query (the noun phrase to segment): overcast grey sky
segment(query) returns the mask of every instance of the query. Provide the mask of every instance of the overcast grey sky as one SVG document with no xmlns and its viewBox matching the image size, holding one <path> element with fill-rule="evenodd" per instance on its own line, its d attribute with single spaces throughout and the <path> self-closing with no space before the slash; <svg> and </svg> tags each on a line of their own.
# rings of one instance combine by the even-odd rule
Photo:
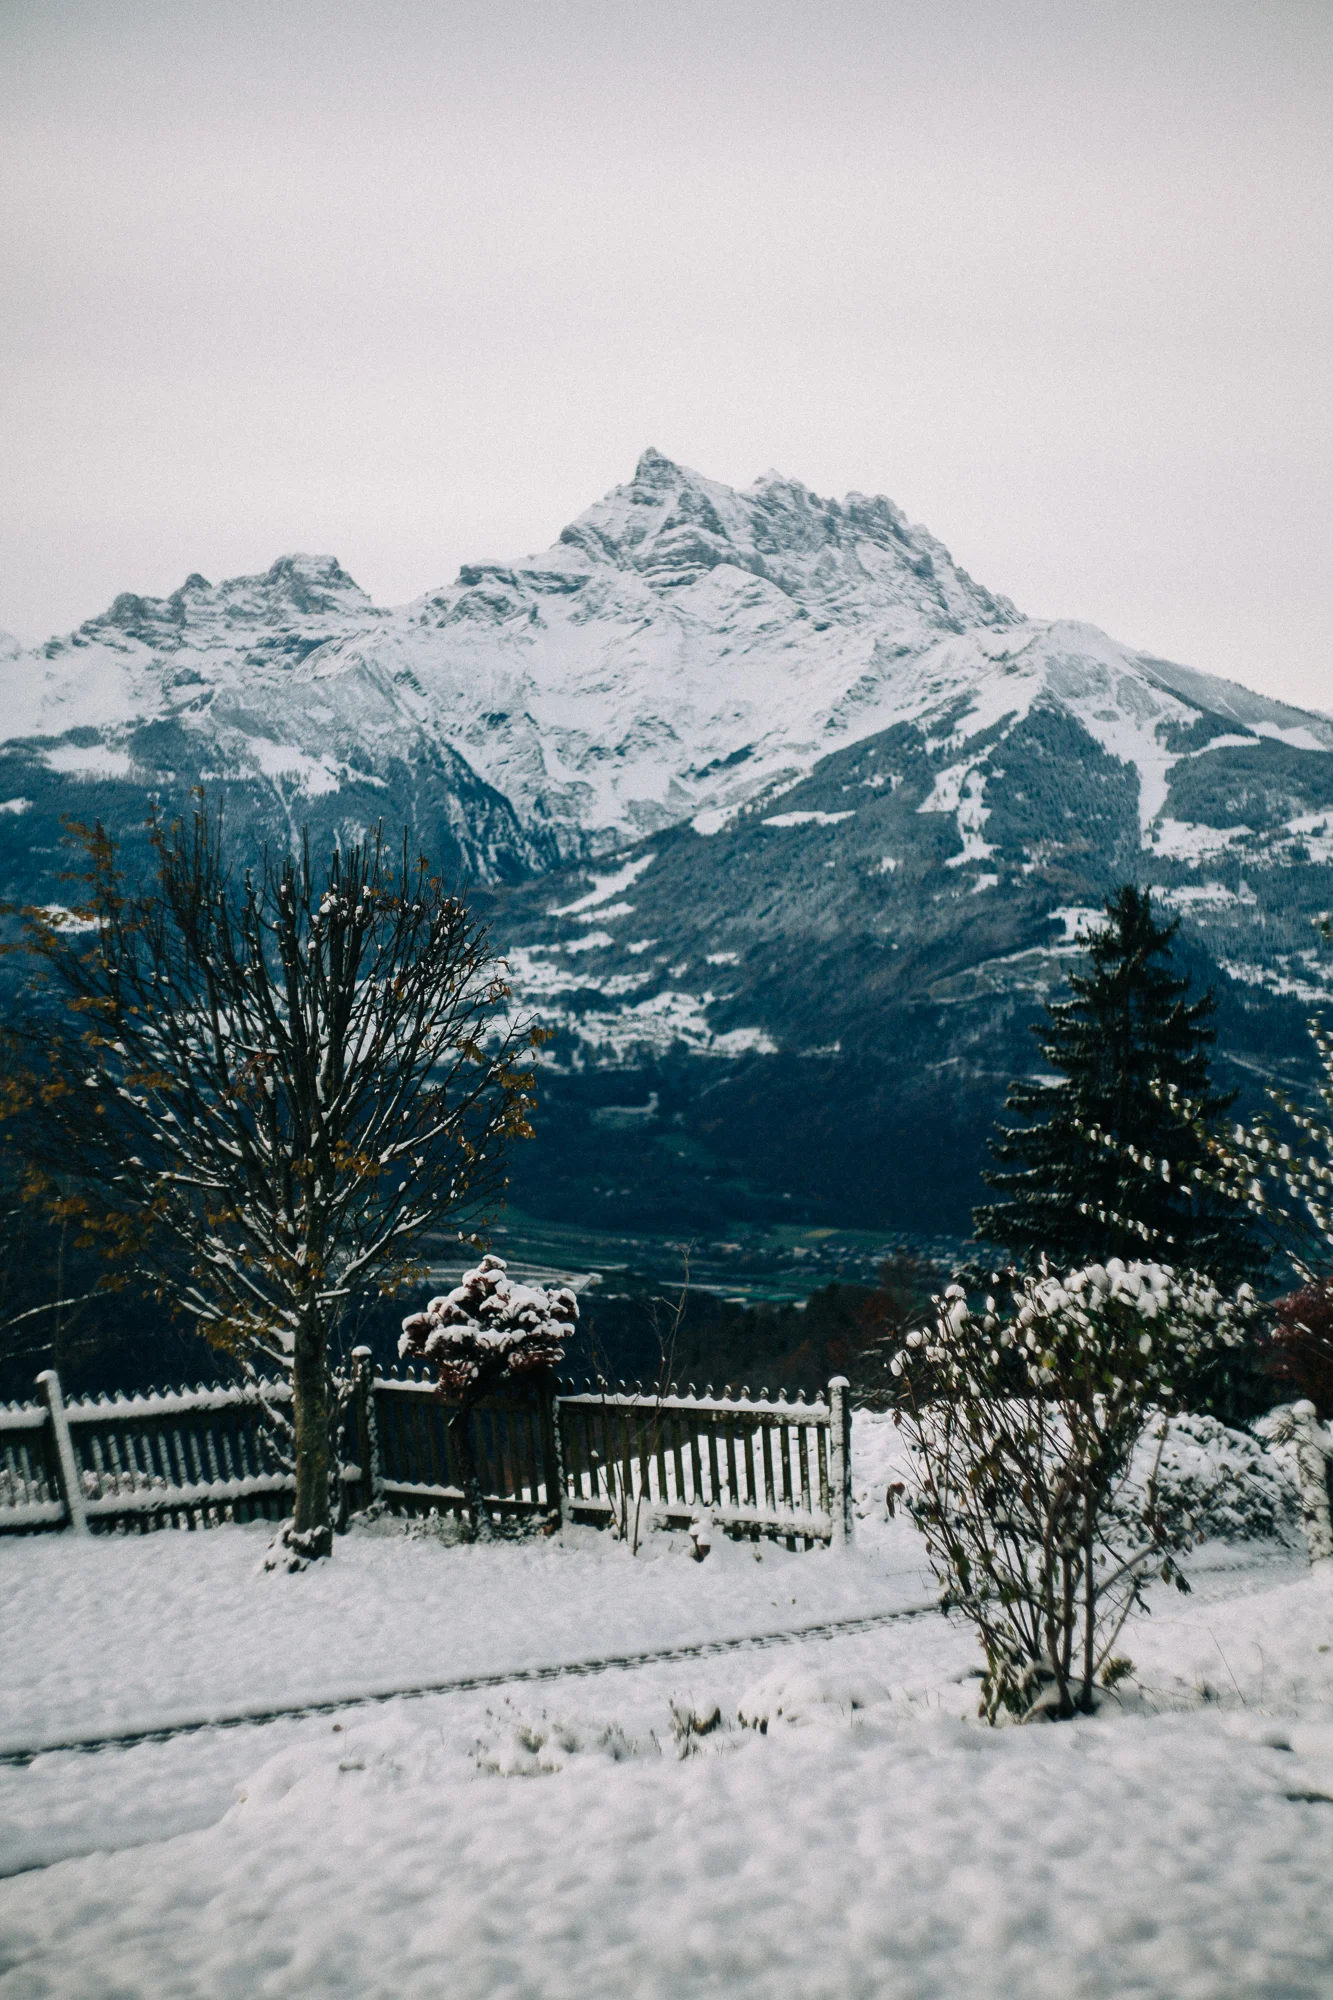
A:
<svg viewBox="0 0 1333 2000">
<path fill-rule="evenodd" d="M 0 0 L 0 625 L 37 638 L 101 609 L 119 589 L 166 594 L 196 568 L 213 578 L 260 568 L 288 549 L 331 550 L 382 603 L 451 579 L 461 559 L 528 553 L 630 469 L 645 443 L 734 484 L 774 465 L 824 492 L 887 491 L 983 581 L 1037 614 L 1086 617 L 1125 639 L 1287 697 L 1333 709 L 1329 527 L 1333 526 L 1333 2 L 925 0 L 901 4 L 451 0 Z"/>
</svg>

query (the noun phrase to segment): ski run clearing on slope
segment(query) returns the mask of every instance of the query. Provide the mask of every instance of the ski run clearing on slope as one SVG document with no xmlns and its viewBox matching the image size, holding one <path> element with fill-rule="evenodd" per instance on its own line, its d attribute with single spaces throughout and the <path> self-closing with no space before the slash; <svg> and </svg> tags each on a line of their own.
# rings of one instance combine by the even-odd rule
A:
<svg viewBox="0 0 1333 2000">
<path fill-rule="evenodd" d="M 583 2000 L 592 1995 L 955 1999 L 1324 1995 L 1333 1954 L 1333 1594 L 1289 1540 L 1212 1542 L 1193 1556 L 1194 1595 L 1160 1591 L 1124 1640 L 1138 1671 L 1093 1721 L 992 1731 L 975 1721 L 977 1651 L 969 1628 L 933 1613 L 852 1635 L 312 1716 L 0 1768 L 0 1996 L 8 2000 L 357 1995 L 359 2000 Z M 882 1500 L 899 1462 L 891 1423 L 859 1415 L 854 1430 L 858 1544 L 846 1556 L 715 1541 L 705 1563 L 690 1561 L 686 1536 L 654 1537 L 640 1555 L 589 1530 L 501 1548 L 450 1546 L 438 1535 L 352 1533 L 329 1563 L 298 1577 L 258 1574 L 266 1530 L 17 1540 L 0 1547 L 7 1642 L 3 1736 L 169 1719 L 165 1711 L 248 1697 L 351 1694 L 374 1679 L 523 1668 L 918 1605 L 929 1595 L 914 1530 Z M 1205 1423 L 1180 1445 L 1185 1475 L 1227 1447 Z M 1282 1487 L 1281 1465 L 1247 1474 L 1257 1496 Z"/>
<path fill-rule="evenodd" d="M 798 811 L 794 810 L 765 818 L 761 823 L 765 827 L 779 829 L 791 828 L 807 825 L 830 826 L 854 817 L 854 811 L 829 812 L 818 810 Z"/>
</svg>

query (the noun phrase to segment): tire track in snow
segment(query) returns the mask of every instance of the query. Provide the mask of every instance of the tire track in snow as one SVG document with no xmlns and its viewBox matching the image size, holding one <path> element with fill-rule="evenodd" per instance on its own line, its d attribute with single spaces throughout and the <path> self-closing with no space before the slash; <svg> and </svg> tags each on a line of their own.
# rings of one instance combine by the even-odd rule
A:
<svg viewBox="0 0 1333 2000">
<path fill-rule="evenodd" d="M 549 1665 L 459 1676 L 431 1683 L 416 1682 L 262 1707 L 223 1708 L 203 1716 L 186 1717 L 138 1728 L 78 1737 L 51 1738 L 32 1745 L 0 1744 L 0 1766 L 23 1766 L 42 1755 L 58 1752 L 88 1752 L 162 1741 L 207 1730 L 259 1726 L 285 1718 L 336 1713 L 344 1709 L 513 1684 L 536 1683 L 701 1658 L 749 1649 L 761 1649 L 874 1629 L 884 1624 L 919 1617 L 940 1609 L 937 1596 L 894 1609 L 777 1630 Z M 1241 1558 L 1201 1565 L 1195 1570 L 1190 1594 L 1195 1603 L 1223 1600 L 1285 1580 L 1287 1565 Z M 1307 1563 L 1293 1552 L 1288 1562 L 1292 1576 L 1305 1573 Z"/>
<path fill-rule="evenodd" d="M 710 1657 L 749 1649 L 757 1650 L 871 1630 L 885 1624 L 940 1612 L 938 1596 L 887 1611 L 770 1631 L 555 1664 L 459 1676 L 431 1683 L 416 1682 L 260 1708 L 219 1709 L 207 1715 L 183 1718 L 150 1726 L 81 1737 L 52 1738 L 33 1745 L 0 1745 L 0 1765 L 23 1766 L 46 1754 L 97 1751 L 165 1741 L 213 1729 L 256 1727 L 287 1718 L 332 1714 L 354 1708 L 500 1686 L 537 1683 Z"/>
</svg>

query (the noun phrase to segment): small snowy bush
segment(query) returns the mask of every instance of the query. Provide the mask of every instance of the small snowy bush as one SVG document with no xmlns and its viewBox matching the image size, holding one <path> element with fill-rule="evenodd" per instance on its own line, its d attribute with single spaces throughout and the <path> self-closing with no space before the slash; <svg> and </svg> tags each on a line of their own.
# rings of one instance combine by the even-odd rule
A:
<svg viewBox="0 0 1333 2000">
<path fill-rule="evenodd" d="M 572 1289 L 528 1287 L 508 1277 L 504 1260 L 488 1253 L 451 1293 L 431 1299 L 424 1310 L 403 1320 L 399 1355 L 425 1358 L 435 1367 L 441 1390 L 458 1395 L 482 1393 L 502 1380 L 553 1367 L 563 1358 L 564 1342 L 573 1335 L 579 1309 Z"/>
<path fill-rule="evenodd" d="M 569 1288 L 530 1287 L 509 1278 L 503 1259 L 488 1253 L 452 1292 L 431 1299 L 424 1310 L 403 1320 L 399 1354 L 424 1359 L 435 1368 L 440 1392 L 458 1404 L 452 1429 L 475 1531 L 485 1537 L 493 1531 L 481 1488 L 469 1423 L 471 1410 L 483 1396 L 507 1382 L 554 1368 L 563 1357 L 564 1341 L 573 1335 L 578 1316 L 577 1298 Z"/>
<path fill-rule="evenodd" d="M 1010 1296 L 1002 1306 L 992 1294 L 975 1310 L 957 1283 L 936 1300 L 932 1328 L 910 1332 L 891 1366 L 904 1394 L 895 1418 L 907 1437 L 915 1469 L 908 1504 L 925 1538 L 946 1601 L 975 1623 L 986 1659 L 980 1709 L 989 1718 L 1091 1710 L 1098 1678 L 1116 1672 L 1115 1642 L 1150 1572 L 1186 1587 L 1174 1557 L 1199 1533 L 1194 1494 L 1161 1477 L 1170 1428 L 1162 1410 L 1201 1357 L 1240 1342 L 1254 1301 L 1245 1287 L 1230 1301 L 1202 1277 L 1115 1259 L 1061 1276 L 1005 1274 Z"/>
<path fill-rule="evenodd" d="M 783 1665 L 773 1669 L 744 1690 L 736 1714 L 741 1725 L 766 1734 L 772 1724 L 780 1720 L 794 1726 L 850 1720 L 853 1715 L 889 1698 L 885 1687 L 867 1677 L 814 1668 Z"/>
</svg>

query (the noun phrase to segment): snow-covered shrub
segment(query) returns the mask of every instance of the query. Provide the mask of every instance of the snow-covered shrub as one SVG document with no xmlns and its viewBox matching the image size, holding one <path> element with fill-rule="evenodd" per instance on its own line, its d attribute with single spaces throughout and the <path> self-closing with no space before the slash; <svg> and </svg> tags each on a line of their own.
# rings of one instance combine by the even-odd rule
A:
<svg viewBox="0 0 1333 2000">
<path fill-rule="evenodd" d="M 502 1380 L 553 1367 L 563 1358 L 564 1342 L 573 1336 L 578 1316 L 578 1304 L 572 1289 L 526 1286 L 508 1277 L 504 1260 L 488 1253 L 451 1293 L 431 1299 L 424 1310 L 403 1320 L 399 1355 L 424 1358 L 434 1366 L 442 1391 L 461 1396 L 480 1394 Z"/>
<path fill-rule="evenodd" d="M 702 1740 L 711 1736 L 723 1726 L 720 1705 L 713 1701 L 699 1702 L 691 1698 L 671 1700 L 669 1704 L 670 1730 L 678 1758 L 682 1760 L 697 1753 Z"/>
<path fill-rule="evenodd" d="M 1254 1426 L 1274 1457 L 1280 1461 L 1298 1493 L 1301 1525 L 1311 1565 L 1322 1570 L 1333 1560 L 1333 1508 L 1330 1503 L 1330 1465 L 1333 1461 L 1333 1431 L 1319 1422 L 1315 1405 L 1307 1398 L 1269 1410 Z"/>
<path fill-rule="evenodd" d="M 432 1509 L 424 1516 L 410 1519 L 405 1523 L 400 1521 L 394 1523 L 406 1540 L 437 1545 L 446 1548 L 456 1547 L 467 1538 L 464 1526 L 453 1514 Z"/>
<path fill-rule="evenodd" d="M 1150 1571 L 1187 1587 L 1174 1558 L 1198 1533 L 1191 1495 L 1161 1478 L 1171 1428 L 1163 1411 L 1202 1356 L 1240 1341 L 1254 1301 L 1245 1287 L 1230 1301 L 1199 1275 L 1113 1259 L 1063 1276 L 1006 1274 L 1007 1302 L 990 1295 L 975 1309 L 957 1283 L 934 1302 L 934 1326 L 910 1333 L 892 1365 L 905 1393 L 895 1417 L 910 1447 L 915 1471 L 907 1502 L 922 1532 L 946 1602 L 975 1623 L 985 1656 L 980 1708 L 987 1717 L 1091 1710 L 1098 1676 L 1114 1670 L 1116 1641 Z M 1135 1477 L 1135 1452 L 1147 1431 L 1150 1443 Z"/>
<path fill-rule="evenodd" d="M 509 1277 L 503 1259 L 487 1253 L 452 1292 L 431 1299 L 424 1310 L 403 1320 L 399 1354 L 424 1359 L 435 1368 L 440 1392 L 458 1405 L 452 1428 L 475 1532 L 484 1536 L 491 1532 L 470 1433 L 470 1411 L 482 1397 L 509 1381 L 552 1369 L 563 1358 L 564 1342 L 573 1335 L 578 1316 L 578 1303 L 572 1289 L 527 1286 Z"/>
<path fill-rule="evenodd" d="M 531 1777 L 553 1775 L 564 1769 L 572 1757 L 583 1755 L 599 1756 L 617 1764 L 639 1756 L 660 1754 L 660 1745 L 654 1736 L 644 1742 L 629 1736 L 615 1719 L 600 1728 L 577 1726 L 542 1710 L 535 1716 L 521 1711 L 507 1699 L 499 1711 L 487 1710 L 485 1729 L 473 1746 L 473 1761 L 480 1772 L 503 1777 Z"/>
<path fill-rule="evenodd" d="M 1153 1474 L 1164 1502 L 1188 1524 L 1193 1540 L 1243 1541 L 1285 1538 L 1296 1534 L 1299 1516 L 1298 1488 L 1291 1468 L 1255 1436 L 1230 1428 L 1206 1413 L 1185 1413 L 1169 1418 L 1166 1437 L 1159 1454 L 1156 1424 L 1147 1426 L 1131 1465 L 1130 1484 L 1142 1493 Z"/>
</svg>

